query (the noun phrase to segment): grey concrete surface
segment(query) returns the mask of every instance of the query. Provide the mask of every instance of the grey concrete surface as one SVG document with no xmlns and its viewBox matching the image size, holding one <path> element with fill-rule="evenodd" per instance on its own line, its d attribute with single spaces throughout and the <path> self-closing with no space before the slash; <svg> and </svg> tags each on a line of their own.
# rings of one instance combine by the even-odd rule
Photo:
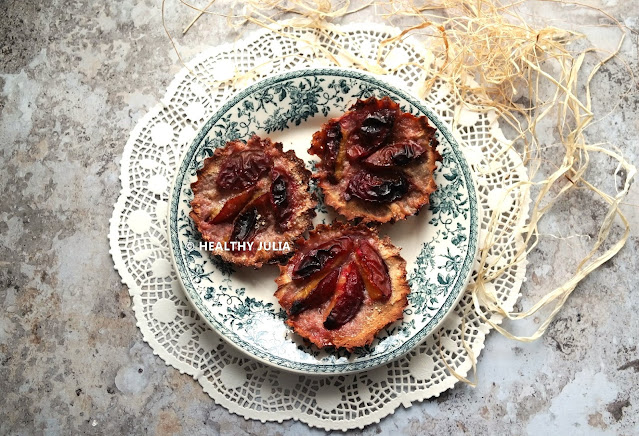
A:
<svg viewBox="0 0 639 436">
<path fill-rule="evenodd" d="M 288 435 L 324 433 L 296 422 L 266 423 L 245 420 L 216 405 L 192 378 L 166 366 L 143 341 L 135 324 L 128 292 L 113 268 L 107 242 L 108 220 L 120 189 L 119 162 L 127 137 L 139 118 L 158 102 L 180 65 L 161 27 L 160 2 L 123 0 L 112 2 L 67 1 L 33 2 L 3 0 L 0 27 L 0 403 L 0 435 L 142 434 L 179 435 L 237 434 Z M 558 434 L 639 434 L 639 298 L 637 282 L 639 238 L 639 192 L 634 186 L 624 208 L 634 228 L 624 250 L 581 283 L 544 337 L 533 343 L 516 343 L 492 332 L 479 361 L 478 388 L 460 385 L 438 398 L 414 405 L 364 429 L 363 434 Z M 531 254 L 521 307 L 528 307 L 544 290 L 566 277 L 596 231 L 595 222 L 604 215 L 604 205 L 585 192 L 573 195 L 554 211 L 542 231 L 555 235 L 567 219 L 584 236 L 566 241 L 543 236 L 538 249 Z M 610 141 L 636 164 L 639 144 L 639 93 L 621 61 L 605 65 L 592 83 L 594 110 L 610 115 L 587 131 L 590 141 Z M 523 10 L 530 13 L 530 19 L 555 24 L 562 22 L 584 31 L 591 40 L 604 45 L 612 42 L 612 30 L 598 26 L 609 20 L 593 10 L 526 1 Z M 633 71 L 638 74 L 639 3 L 635 1 L 591 0 L 632 29 L 622 48 L 622 56 Z M 236 38 L 220 18 L 209 17 L 178 42 L 186 60 L 207 46 Z M 592 180 L 611 190 L 615 190 L 614 167 L 608 159 L 597 159 L 591 169 Z M 176 32 L 194 14 L 175 0 L 167 3 L 169 25 Z M 348 21 L 377 20 L 370 10 L 348 17 Z M 531 332 L 540 319 L 511 327 L 519 333 Z M 629 85 L 633 92 L 621 96 Z"/>
</svg>

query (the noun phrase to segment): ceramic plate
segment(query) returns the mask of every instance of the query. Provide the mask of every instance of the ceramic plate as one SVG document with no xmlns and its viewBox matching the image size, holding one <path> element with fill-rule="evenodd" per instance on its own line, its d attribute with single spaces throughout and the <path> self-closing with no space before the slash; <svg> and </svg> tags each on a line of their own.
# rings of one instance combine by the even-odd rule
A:
<svg viewBox="0 0 639 436">
<path fill-rule="evenodd" d="M 186 294 L 206 322 L 231 344 L 262 362 L 288 370 L 305 373 L 345 373 L 370 369 L 402 356 L 427 338 L 461 297 L 472 269 L 477 248 L 478 230 L 478 205 L 470 169 L 450 131 L 433 112 L 407 93 L 376 76 L 353 70 L 330 68 L 293 71 L 263 80 L 242 91 L 221 107 L 205 125 L 184 154 L 171 193 L 169 216 L 170 246 L 176 269 Z M 435 177 L 439 189 L 431 196 L 431 204 L 418 215 L 392 225 L 381 226 L 380 233 L 389 235 L 406 260 L 411 291 L 404 318 L 381 331 L 372 345 L 349 352 L 342 350 L 324 351 L 308 345 L 283 323 L 286 316 L 273 295 L 276 289 L 274 281 L 278 274 L 277 266 L 267 266 L 259 270 L 237 267 L 224 263 L 201 248 L 199 235 L 188 215 L 193 194 L 190 187 L 204 159 L 212 155 L 214 149 L 233 139 L 247 139 L 254 133 L 284 143 L 284 149 L 293 149 L 312 170 L 314 159 L 307 152 L 313 133 L 330 118 L 341 114 L 357 100 L 374 96 L 381 97 L 387 95 L 399 103 L 403 111 L 427 116 L 438 131 L 439 150 L 443 157 Z M 333 217 L 322 203 L 320 198 L 316 222 L 331 222 Z"/>
</svg>

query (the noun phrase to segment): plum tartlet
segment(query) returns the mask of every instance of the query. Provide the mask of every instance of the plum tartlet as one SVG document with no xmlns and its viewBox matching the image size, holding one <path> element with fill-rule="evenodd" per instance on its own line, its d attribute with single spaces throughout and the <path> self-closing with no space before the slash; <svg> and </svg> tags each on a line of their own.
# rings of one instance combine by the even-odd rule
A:
<svg viewBox="0 0 639 436">
<path fill-rule="evenodd" d="M 319 156 L 320 160 L 316 165 L 317 172 L 313 177 L 317 179 L 327 204 L 349 220 L 358 218 L 366 222 L 393 222 L 414 214 L 429 201 L 430 194 L 436 189 L 433 173 L 440 155 L 436 149 L 438 142 L 435 137 L 436 129 L 430 126 L 425 116 L 418 117 L 401 111 L 399 105 L 386 96 L 380 99 L 372 97 L 365 100 L 359 100 L 342 116 L 329 120 L 313 137 L 309 153 Z"/>
<path fill-rule="evenodd" d="M 216 149 L 213 155 L 205 160 L 203 166 L 197 173 L 197 180 L 191 184 L 194 197 L 192 201 L 190 216 L 196 225 L 204 240 L 214 247 L 219 243 L 225 248 L 211 251 L 225 260 L 239 265 L 260 267 L 267 262 L 276 262 L 291 252 L 297 239 L 312 226 L 316 203 L 309 191 L 310 172 L 292 150 L 284 153 L 281 143 L 273 143 L 270 139 L 253 136 L 245 143 L 239 140 L 231 141 L 223 147 Z"/>
<path fill-rule="evenodd" d="M 297 333 L 319 347 L 331 347 L 351 349 L 370 344 L 378 332 L 387 325 L 402 318 L 410 289 L 406 279 L 406 263 L 388 237 L 380 239 L 374 231 L 363 225 L 355 226 L 337 222 L 331 226 L 319 225 L 310 234 L 307 240 L 301 239 L 297 242 L 298 250 L 286 265 L 280 266 L 280 275 L 276 280 L 278 288 L 275 294 L 288 316 L 286 322 Z"/>
</svg>

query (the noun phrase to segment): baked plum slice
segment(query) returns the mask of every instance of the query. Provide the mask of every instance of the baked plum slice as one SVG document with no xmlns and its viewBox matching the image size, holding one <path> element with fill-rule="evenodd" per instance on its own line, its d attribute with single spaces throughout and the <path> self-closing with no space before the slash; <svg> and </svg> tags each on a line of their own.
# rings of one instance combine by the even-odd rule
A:
<svg viewBox="0 0 639 436">
<path fill-rule="evenodd" d="M 351 350 L 371 343 L 378 332 L 389 324 L 402 318 L 404 308 L 408 305 L 407 296 L 410 290 L 406 278 L 406 263 L 388 237 L 381 239 L 374 230 L 364 225 L 355 226 L 335 221 L 331 226 L 322 224 L 310 233 L 308 239 L 297 240 L 297 250 L 286 265 L 280 266 L 280 275 L 276 280 L 278 287 L 275 295 L 288 316 L 286 323 L 298 334 L 319 347 L 333 347 Z"/>
<path fill-rule="evenodd" d="M 402 174 L 382 175 L 377 175 L 363 170 L 354 175 L 350 180 L 348 186 L 344 195 L 344 199 L 348 201 L 353 197 L 371 203 L 384 204 L 391 203 L 400 199 L 407 194 L 410 185 L 407 179 Z"/>
<path fill-rule="evenodd" d="M 190 215 L 204 241 L 232 248 L 212 251 L 224 260 L 239 265 L 259 267 L 268 262 L 278 262 L 292 251 L 295 241 L 312 226 L 316 203 L 309 190 L 310 173 L 293 151 L 284 152 L 281 143 L 273 143 L 270 139 L 253 136 L 246 143 L 237 139 L 214 151 L 213 155 L 205 160 L 201 169 L 197 171 L 197 180 L 191 184 L 193 195 Z M 290 252 L 260 249 L 260 242 L 268 242 L 270 246 L 284 247 L 288 243 Z"/>
<path fill-rule="evenodd" d="M 268 193 L 264 193 L 248 204 L 237 216 L 233 222 L 233 230 L 231 234 L 230 241 L 239 242 L 252 242 L 255 236 L 261 229 L 267 225 L 266 217 L 268 217 L 268 208 L 270 204 Z"/>
<path fill-rule="evenodd" d="M 352 261 L 342 267 L 334 290 L 334 295 L 329 306 L 328 314 L 322 326 L 328 330 L 334 330 L 339 328 L 352 320 L 358 313 L 364 300 L 364 282 L 353 261 Z"/>
<path fill-rule="evenodd" d="M 414 141 L 408 141 L 404 142 L 399 142 L 382 147 L 366 158 L 361 161 L 366 166 L 373 169 L 383 169 L 408 165 L 421 157 L 427 151 L 420 144 Z"/>
<path fill-rule="evenodd" d="M 409 113 L 402 112 L 398 104 L 387 96 L 382 98 L 371 97 L 365 100 L 358 100 L 342 116 L 329 120 L 313 137 L 309 153 L 319 157 L 314 176 L 324 195 L 325 202 L 349 220 L 360 219 L 366 223 L 385 223 L 403 219 L 416 213 L 429 202 L 430 196 L 436 189 L 433 173 L 441 157 L 437 150 L 436 129 L 430 126 L 425 116 L 417 117 Z"/>
<path fill-rule="evenodd" d="M 254 193 L 254 189 L 248 189 L 238 195 L 228 199 L 224 203 L 222 208 L 210 222 L 213 224 L 220 224 L 227 221 L 235 219 L 240 213 L 252 198 Z"/>
<path fill-rule="evenodd" d="M 305 310 L 317 307 L 327 301 L 332 296 L 335 291 L 339 277 L 342 270 L 338 268 L 331 271 L 320 279 L 311 281 L 304 286 L 301 290 L 297 292 L 289 310 L 290 315 L 296 315 Z"/>
<path fill-rule="evenodd" d="M 368 241 L 362 240 L 358 245 L 355 251 L 355 260 L 370 296 L 374 300 L 388 300 L 392 294 L 392 287 L 391 280 L 388 268 L 385 262 L 380 255 L 380 254 Z"/>
<path fill-rule="evenodd" d="M 216 184 L 220 189 L 239 190 L 245 189 L 254 186 L 263 175 L 270 173 L 272 166 L 272 161 L 269 155 L 262 150 L 245 150 L 230 156 L 221 163 L 216 180 Z"/>
<path fill-rule="evenodd" d="M 329 268 L 338 263 L 352 252 L 353 240 L 349 236 L 344 236 L 320 245 L 302 254 L 296 263 L 292 273 L 292 278 L 296 280 L 305 279 L 311 277 L 320 272 Z"/>
</svg>

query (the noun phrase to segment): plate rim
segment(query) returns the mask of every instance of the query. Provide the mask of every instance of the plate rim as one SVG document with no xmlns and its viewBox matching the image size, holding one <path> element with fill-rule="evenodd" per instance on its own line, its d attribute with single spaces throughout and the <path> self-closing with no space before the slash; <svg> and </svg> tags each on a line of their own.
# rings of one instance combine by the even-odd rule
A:
<svg viewBox="0 0 639 436">
<path fill-rule="evenodd" d="M 202 320 L 211 328 L 227 343 L 245 355 L 267 365 L 290 372 L 309 375 L 325 375 L 354 373 L 373 369 L 391 362 L 407 354 L 426 340 L 444 321 L 452 311 L 463 295 L 471 276 L 479 245 L 479 206 L 477 188 L 470 165 L 466 159 L 455 136 L 449 126 L 421 100 L 415 97 L 393 76 L 383 76 L 357 69 L 340 67 L 304 67 L 263 78 L 231 95 L 200 128 L 195 137 L 181 155 L 169 193 L 169 206 L 167 211 L 169 250 L 179 283 L 185 295 Z M 287 80 L 295 79 L 310 75 L 327 75 L 355 79 L 364 79 L 379 88 L 396 94 L 424 113 L 451 145 L 451 149 L 462 165 L 461 171 L 467 188 L 470 207 L 470 233 L 468 251 L 453 290 L 448 296 L 442 306 L 426 325 L 399 347 L 391 352 L 366 361 L 340 364 L 327 364 L 296 362 L 276 356 L 253 347 L 249 350 L 241 346 L 238 342 L 246 343 L 232 330 L 228 329 L 230 334 L 226 333 L 209 318 L 208 310 L 201 301 L 197 301 L 183 281 L 185 265 L 179 263 L 174 248 L 179 245 L 179 232 L 176 227 L 180 193 L 188 166 L 186 162 L 191 160 L 198 146 L 223 115 L 239 102 L 257 89 Z M 194 287 L 192 292 L 201 298 Z M 177 185 L 181 175 L 181 184 Z"/>
</svg>

